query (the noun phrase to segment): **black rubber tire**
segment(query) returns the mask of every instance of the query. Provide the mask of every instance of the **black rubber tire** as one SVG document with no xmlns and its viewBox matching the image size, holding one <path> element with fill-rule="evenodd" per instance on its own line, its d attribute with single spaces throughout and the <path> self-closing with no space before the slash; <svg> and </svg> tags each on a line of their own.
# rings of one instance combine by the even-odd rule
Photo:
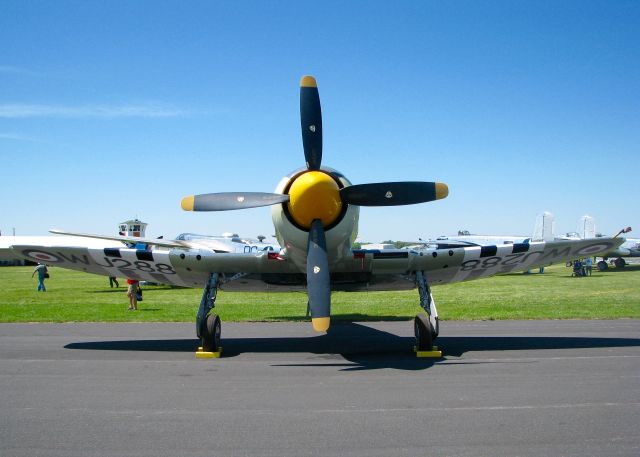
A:
<svg viewBox="0 0 640 457">
<path fill-rule="evenodd" d="M 414 330 L 417 350 L 422 351 L 433 351 L 433 333 L 430 322 L 429 317 L 425 314 L 417 314 L 414 320 Z"/>
<path fill-rule="evenodd" d="M 221 329 L 221 322 L 219 317 L 214 313 L 210 313 L 206 319 L 206 324 L 202 336 L 202 343 L 203 351 L 208 352 L 218 352 L 220 347 Z"/>
<path fill-rule="evenodd" d="M 597 267 L 600 272 L 603 272 L 607 270 L 608 269 L 608 265 L 606 261 L 602 260 L 597 262 Z"/>
<path fill-rule="evenodd" d="M 626 266 L 626 262 L 624 258 L 617 258 L 614 262 L 616 268 L 622 269 L 623 268 Z"/>
</svg>

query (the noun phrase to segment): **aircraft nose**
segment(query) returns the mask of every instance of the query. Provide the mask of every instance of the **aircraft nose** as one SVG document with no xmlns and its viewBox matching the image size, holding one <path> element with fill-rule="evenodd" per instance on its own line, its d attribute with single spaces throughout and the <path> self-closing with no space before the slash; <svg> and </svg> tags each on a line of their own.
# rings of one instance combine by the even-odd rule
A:
<svg viewBox="0 0 640 457">
<path fill-rule="evenodd" d="M 294 180 L 288 192 L 290 199 L 288 205 L 289 211 L 296 224 L 305 229 L 310 229 L 312 222 L 317 219 L 321 220 L 323 226 L 326 227 L 334 223 L 341 213 L 343 204 L 340 196 L 339 187 L 336 181 L 326 173 L 321 171 L 311 171 L 302 174 Z"/>
</svg>

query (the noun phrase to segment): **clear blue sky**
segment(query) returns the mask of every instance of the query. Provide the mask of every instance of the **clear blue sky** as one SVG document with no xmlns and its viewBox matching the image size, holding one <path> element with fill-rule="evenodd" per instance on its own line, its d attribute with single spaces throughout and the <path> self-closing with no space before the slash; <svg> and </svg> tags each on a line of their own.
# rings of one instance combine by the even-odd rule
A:
<svg viewBox="0 0 640 457">
<path fill-rule="evenodd" d="M 536 215 L 547 209 L 556 215 L 557 232 L 574 231 L 578 218 L 587 213 L 595 216 L 598 230 L 609 234 L 628 224 L 640 231 L 638 174 L 640 135 L 640 1 L 510 1 L 322 2 L 164 1 L 37 1 L 5 0 L 0 3 L 0 158 L 2 165 L 0 228 L 3 234 L 40 235 L 53 228 L 95 233 L 115 233 L 118 222 L 137 216 L 150 224 L 148 235 L 170 237 L 185 231 L 216 234 L 231 230 L 247 236 L 274 234 L 268 208 L 222 213 L 184 213 L 180 208 L 181 197 L 196 193 L 231 191 L 272 191 L 285 173 L 304 165 L 299 124 L 299 78 L 310 73 L 318 79 L 324 122 L 324 164 L 340 170 L 354 183 L 405 180 L 441 181 L 449 184 L 450 198 L 435 203 L 397 208 L 361 209 L 360 234 L 364 240 L 411 239 L 452 233 L 462 228 L 485 234 L 531 234 Z"/>
</svg>

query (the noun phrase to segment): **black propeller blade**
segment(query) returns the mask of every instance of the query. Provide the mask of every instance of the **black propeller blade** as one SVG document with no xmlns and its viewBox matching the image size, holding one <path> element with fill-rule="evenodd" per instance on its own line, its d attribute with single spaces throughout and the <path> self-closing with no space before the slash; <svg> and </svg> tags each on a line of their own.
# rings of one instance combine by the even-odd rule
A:
<svg viewBox="0 0 640 457">
<path fill-rule="evenodd" d="M 311 76 L 304 76 L 301 80 L 300 87 L 300 107 L 301 125 L 303 145 L 306 163 L 309 170 L 319 170 L 321 165 L 322 157 L 322 119 L 319 95 L 316 80 Z"/>
<path fill-rule="evenodd" d="M 318 218 L 312 222 L 309 234 L 307 253 L 307 286 L 308 292 L 309 308 L 312 319 L 312 323 L 314 330 L 320 332 L 327 331 L 330 324 L 330 279 L 325 235 L 322 223 Z"/>
<path fill-rule="evenodd" d="M 427 202 L 439 199 L 444 198 L 448 195 L 448 187 L 444 183 L 424 182 L 388 182 L 386 183 L 374 183 L 354 185 L 346 187 L 340 190 L 340 194 L 344 203 L 361 206 L 389 206 L 406 205 Z"/>
<path fill-rule="evenodd" d="M 289 201 L 289 195 L 268 193 L 250 192 L 241 193 L 239 192 L 226 192 L 224 193 L 214 193 L 189 196 L 182 199 L 181 205 L 184 210 L 189 211 L 220 211 L 233 210 L 257 207 L 268 206 Z"/>
</svg>

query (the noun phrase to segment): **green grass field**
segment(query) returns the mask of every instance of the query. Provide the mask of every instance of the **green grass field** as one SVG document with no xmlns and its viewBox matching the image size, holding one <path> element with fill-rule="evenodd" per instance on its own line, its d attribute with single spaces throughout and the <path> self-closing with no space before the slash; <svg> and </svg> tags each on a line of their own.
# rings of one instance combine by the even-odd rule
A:
<svg viewBox="0 0 640 457">
<path fill-rule="evenodd" d="M 570 268 L 557 265 L 546 269 L 545 274 L 512 274 L 475 281 L 434 287 L 433 292 L 441 319 L 450 320 L 533 319 L 595 319 L 640 318 L 640 265 L 632 265 L 621 271 L 612 268 L 606 273 L 595 272 L 589 278 L 572 278 Z M 122 279 L 120 289 L 110 289 L 108 278 L 54 267 L 50 268 L 51 278 L 46 281 L 47 293 L 36 292 L 37 280 L 31 277 L 32 267 L 1 267 L 0 272 L 0 322 L 160 322 L 193 322 L 200 302 L 201 290 L 151 286 L 144 288 L 144 299 L 137 312 L 127 311 L 126 282 Z M 305 293 L 245 293 L 220 291 L 215 309 L 224 321 L 288 321 L 305 320 L 306 298 Z M 411 320 L 419 310 L 417 290 L 403 292 L 333 293 L 332 298 L 332 315 L 334 319 L 353 320 Z"/>
</svg>

